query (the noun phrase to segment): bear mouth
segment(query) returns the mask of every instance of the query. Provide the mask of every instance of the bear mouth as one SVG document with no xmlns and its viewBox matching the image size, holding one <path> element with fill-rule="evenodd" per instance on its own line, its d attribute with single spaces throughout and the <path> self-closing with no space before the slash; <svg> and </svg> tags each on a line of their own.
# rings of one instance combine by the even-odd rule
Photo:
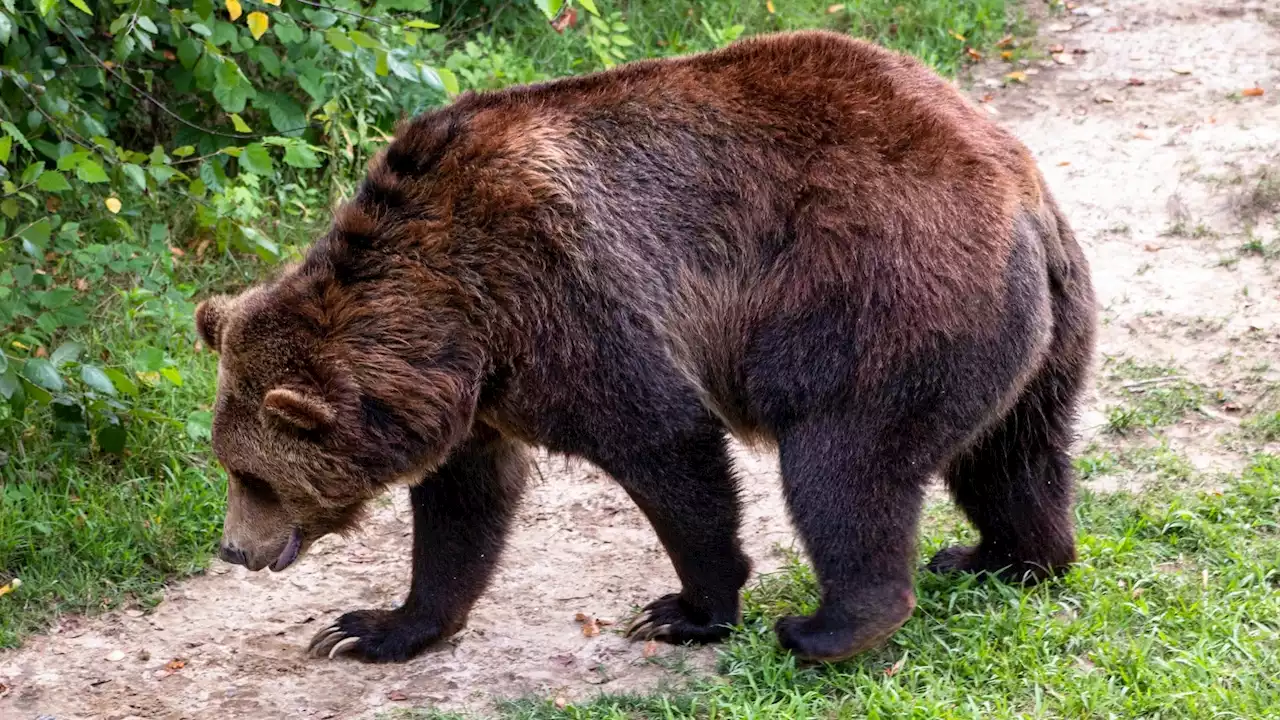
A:
<svg viewBox="0 0 1280 720">
<path fill-rule="evenodd" d="M 292 530 L 288 541 L 278 557 L 269 567 L 274 572 L 279 572 L 284 570 L 293 564 L 299 556 L 303 542 L 302 531 L 295 526 Z"/>
</svg>

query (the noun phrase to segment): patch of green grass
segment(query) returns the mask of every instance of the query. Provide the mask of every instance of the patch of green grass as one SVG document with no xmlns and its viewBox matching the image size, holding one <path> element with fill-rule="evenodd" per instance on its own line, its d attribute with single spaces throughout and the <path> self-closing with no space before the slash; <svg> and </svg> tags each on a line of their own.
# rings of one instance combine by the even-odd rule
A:
<svg viewBox="0 0 1280 720">
<path fill-rule="evenodd" d="M 185 419 L 195 410 L 208 411 L 215 395 L 216 357 L 208 351 L 197 351 L 193 320 L 195 301 L 206 294 L 247 284 L 262 270 L 259 264 L 221 256 L 186 268 L 172 286 L 155 291 L 124 286 L 97 309 L 87 330 L 77 336 L 103 364 L 129 374 L 137 386 L 136 404 L 141 410 L 125 422 L 127 438 L 122 455 L 103 452 L 77 436 L 59 436 L 46 408 L 30 408 L 22 419 L 10 415 L 6 404 L 0 410 L 0 586 L 17 577 L 21 586 L 0 600 L 0 647 L 13 647 L 61 613 L 91 613 L 124 605 L 153 603 L 165 582 L 203 570 L 216 547 L 225 507 L 225 475 L 212 459 L 206 428 L 188 427 Z M 179 372 L 180 385 L 155 373 L 135 372 L 134 358 L 159 350 Z M 280 240 L 292 247 L 309 234 L 301 230 Z"/>
<path fill-rule="evenodd" d="M 1143 364 L 1129 358 L 1120 359 L 1108 358 L 1106 364 L 1111 379 L 1117 383 L 1122 402 L 1107 409 L 1107 432 L 1118 435 L 1126 434 L 1138 429 L 1151 429 L 1176 423 L 1187 413 L 1199 407 L 1210 396 L 1204 388 L 1180 376 L 1176 370 L 1163 366 Z"/>
<path fill-rule="evenodd" d="M 1242 429 L 1253 439 L 1263 442 L 1272 442 L 1280 439 L 1280 412 L 1258 414 L 1248 419 L 1242 424 Z"/>
<path fill-rule="evenodd" d="M 640 0 L 623 3 L 597 3 L 602 12 L 621 11 L 630 45 L 623 48 L 626 59 L 668 56 L 712 49 L 738 37 L 765 32 L 818 28 L 850 33 L 917 56 L 945 75 L 954 75 L 971 60 L 969 48 L 986 54 L 1006 35 L 1028 35 L 1032 29 L 1018 6 L 1005 0 L 909 0 L 855 0 L 838 4 L 823 0 L 774 0 L 772 13 L 764 1 L 752 0 Z M 538 71 L 552 77 L 582 71 L 590 55 L 577 46 L 568 32 L 559 36 L 545 28 L 545 23 L 531 22 L 518 11 L 506 13 L 493 32 L 509 40 L 512 56 L 530 58 Z M 581 12 L 579 24 L 588 22 Z"/>
<path fill-rule="evenodd" d="M 796 561 L 747 592 L 745 622 L 721 653 L 720 675 L 672 695 L 612 698 L 558 708 L 547 699 L 503 706 L 500 717 L 537 719 L 706 718 L 1081 718 L 1244 719 L 1280 717 L 1280 526 L 1280 457 L 1262 456 L 1223 493 L 1083 494 L 1078 506 L 1080 563 L 1063 579 L 1031 588 L 921 574 L 918 583 L 919 605 L 914 617 L 882 648 L 842 664 L 803 667 L 778 647 L 770 626 L 778 614 L 811 611 L 818 594 L 809 568 Z M 923 555 L 958 541 L 972 542 L 972 535 L 950 509 L 933 511 Z"/>
</svg>

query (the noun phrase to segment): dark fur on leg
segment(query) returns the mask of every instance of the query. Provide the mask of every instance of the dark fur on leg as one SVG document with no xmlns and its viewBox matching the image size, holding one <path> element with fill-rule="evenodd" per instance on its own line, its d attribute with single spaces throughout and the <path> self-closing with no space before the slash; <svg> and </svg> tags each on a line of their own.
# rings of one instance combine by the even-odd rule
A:
<svg viewBox="0 0 1280 720">
<path fill-rule="evenodd" d="M 492 578 L 525 483 L 527 461 L 523 449 L 514 442 L 485 431 L 458 450 L 441 469 L 410 489 L 414 517 L 413 572 L 409 594 L 403 605 L 395 610 L 366 610 L 347 613 L 314 637 L 309 651 L 322 656 L 344 654 L 375 662 L 399 662 L 415 656 L 432 644 L 462 630 L 469 611 Z"/>
</svg>

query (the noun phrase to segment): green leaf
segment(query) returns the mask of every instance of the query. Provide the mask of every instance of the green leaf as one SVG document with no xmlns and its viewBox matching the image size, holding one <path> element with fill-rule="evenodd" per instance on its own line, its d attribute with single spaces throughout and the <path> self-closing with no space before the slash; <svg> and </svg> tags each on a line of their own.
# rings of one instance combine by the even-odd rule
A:
<svg viewBox="0 0 1280 720">
<path fill-rule="evenodd" d="M 38 387 L 51 391 L 60 392 L 65 388 L 65 384 L 51 361 L 43 358 L 34 358 L 27 361 L 24 370 L 24 374 L 28 380 Z"/>
<path fill-rule="evenodd" d="M 0 352 L 0 374 L 1 374 L 7 371 L 9 367 L 8 360 L 7 356 L 2 352 Z"/>
<path fill-rule="evenodd" d="M 246 147 L 239 160 L 241 169 L 254 174 L 264 176 L 270 176 L 274 171 L 273 161 L 267 148 L 261 143 L 255 143 Z"/>
<path fill-rule="evenodd" d="M 559 12 L 563 4 L 563 0 L 534 0 L 535 4 L 544 14 L 549 19 L 554 19 Z"/>
<path fill-rule="evenodd" d="M 81 368 L 81 380 L 85 385 L 106 395 L 113 396 L 117 394 L 116 388 L 109 377 L 101 368 L 91 365 L 83 365 Z"/>
<path fill-rule="evenodd" d="M 27 165 L 20 178 L 20 184 L 25 185 L 35 182 L 44 171 L 45 163 L 42 161 L 36 161 Z"/>
<path fill-rule="evenodd" d="M 178 43 L 177 48 L 177 56 L 184 69 L 191 70 L 199 59 L 203 49 L 203 44 L 191 38 L 187 38 Z"/>
<path fill-rule="evenodd" d="M 75 362 L 83 352 L 85 348 L 83 344 L 76 342 L 65 342 L 57 347 L 50 356 L 49 360 L 55 368 L 59 368 L 64 365 L 70 362 Z"/>
<path fill-rule="evenodd" d="M 103 371 L 104 375 L 110 380 L 115 388 L 128 395 L 136 395 L 138 391 L 136 383 L 126 374 L 120 370 L 107 368 Z"/>
<path fill-rule="evenodd" d="M 138 369 L 143 372 L 158 372 L 161 368 L 165 366 L 165 354 L 162 349 L 153 347 L 142 350 L 135 358 L 135 363 Z"/>
<path fill-rule="evenodd" d="M 378 49 L 383 47 L 382 43 L 368 34 L 358 30 L 353 30 L 349 32 L 348 36 L 353 43 L 358 46 L 369 49 Z"/>
<path fill-rule="evenodd" d="M 238 113 L 231 113 L 231 119 L 234 127 L 237 132 L 244 133 L 251 133 L 252 129 L 241 117 Z"/>
<path fill-rule="evenodd" d="M 451 95 L 457 95 L 460 89 L 458 80 L 455 74 L 447 68 L 441 67 L 433 68 L 440 79 L 441 84 L 447 93 Z"/>
<path fill-rule="evenodd" d="M 628 37 L 624 35 L 613 35 L 612 40 L 613 44 L 623 47 L 633 46 L 634 42 Z"/>
<path fill-rule="evenodd" d="M 224 58 L 220 63 L 215 74 L 215 84 L 213 90 L 214 97 L 227 113 L 238 113 L 244 110 L 246 101 L 257 93 L 254 89 L 235 62 Z"/>
<path fill-rule="evenodd" d="M 214 5 L 212 0 L 194 0 L 192 8 L 198 17 L 207 21 L 213 16 L 214 10 Z"/>
<path fill-rule="evenodd" d="M 7 402 L 12 403 L 17 395 L 22 394 L 22 385 L 16 374 L 11 370 L 0 371 L 0 398 Z"/>
<path fill-rule="evenodd" d="M 52 227 L 48 218 L 42 218 L 22 229 L 17 236 L 31 243 L 42 250 L 46 248 L 52 233 Z"/>
<path fill-rule="evenodd" d="M 305 39 L 305 33 L 286 15 L 280 14 L 280 17 L 277 21 L 274 28 L 275 35 L 282 43 L 291 44 L 301 44 Z"/>
<path fill-rule="evenodd" d="M 92 17 L 93 13 L 89 7 L 85 4 L 84 0 L 68 0 L 73 6 Z M 155 32 L 154 30 L 151 32 Z"/>
<path fill-rule="evenodd" d="M 21 145 L 29 152 L 34 152 L 33 148 L 17 127 L 7 120 L 0 120 L 0 129 L 2 129 L 11 137 Z"/>
<path fill-rule="evenodd" d="M 182 158 L 190 156 L 195 152 L 194 146 L 188 145 L 173 149 L 172 154 L 177 157 Z"/>
<path fill-rule="evenodd" d="M 7 135 L 0 138 L 0 163 L 8 163 L 13 139 Z"/>
<path fill-rule="evenodd" d="M 315 168 L 320 167 L 321 163 L 314 151 L 309 146 L 302 142 L 298 142 L 287 147 L 284 157 L 284 162 L 292 167 L 301 168 Z"/>
<path fill-rule="evenodd" d="M 593 15 L 599 16 L 600 14 L 593 0 L 578 0 L 578 3 L 585 9 Z"/>
<path fill-rule="evenodd" d="M 375 71 L 376 75 L 383 77 L 389 75 L 388 55 L 385 50 L 378 50 L 376 53 L 376 60 Z"/>
<path fill-rule="evenodd" d="M 67 181 L 62 173 L 53 171 L 42 174 L 39 178 L 36 185 L 39 190 L 46 192 L 62 192 L 71 189 L 71 186 Z"/>
<path fill-rule="evenodd" d="M 143 191 L 147 190 L 147 184 L 145 172 L 140 166 L 131 163 L 122 164 L 122 171 Z"/>
<path fill-rule="evenodd" d="M 324 32 L 324 36 L 329 45 L 340 52 L 349 54 L 355 51 L 356 47 L 354 43 L 340 30 L 336 28 L 332 28 Z"/>
<path fill-rule="evenodd" d="M 76 168 L 76 175 L 82 182 L 95 183 L 108 182 L 109 179 L 102 167 L 95 161 L 91 159 L 84 159 Z"/>
<path fill-rule="evenodd" d="M 149 17 L 144 14 L 137 14 L 137 25 L 151 34 L 157 34 L 159 31 L 156 25 Z"/>
<path fill-rule="evenodd" d="M 87 151 L 82 151 L 71 152 L 60 156 L 57 161 L 57 169 L 60 171 L 67 171 L 74 170 L 81 162 L 90 157 L 90 153 Z"/>
<path fill-rule="evenodd" d="M 122 453 L 127 443 L 127 434 L 125 428 L 120 424 L 118 419 L 112 418 L 113 422 L 101 426 L 94 435 L 100 449 L 104 452 L 118 455 Z"/>
<path fill-rule="evenodd" d="M 441 25 L 425 21 L 415 19 L 404 24 L 404 27 L 409 28 L 423 29 L 424 30 L 438 29 Z"/>
<path fill-rule="evenodd" d="M 307 119 L 305 111 L 292 97 L 282 93 L 274 93 L 269 96 L 266 109 L 273 127 L 277 132 L 290 132 L 299 133 L 307 124 Z"/>
<path fill-rule="evenodd" d="M 177 369 L 172 367 L 167 367 L 160 370 L 160 374 L 176 386 L 181 387 L 183 384 L 183 380 L 181 375 Z"/>
<path fill-rule="evenodd" d="M 213 421 L 212 413 L 208 411 L 193 411 L 188 416 L 186 422 L 186 431 L 188 435 L 192 440 L 199 441 L 209 440 L 211 437 L 212 421 Z"/>
</svg>

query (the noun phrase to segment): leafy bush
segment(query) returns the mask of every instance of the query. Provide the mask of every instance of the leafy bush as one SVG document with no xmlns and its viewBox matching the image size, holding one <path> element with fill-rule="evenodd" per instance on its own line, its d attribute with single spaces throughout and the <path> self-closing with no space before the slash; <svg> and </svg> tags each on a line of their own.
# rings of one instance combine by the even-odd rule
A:
<svg viewBox="0 0 1280 720">
<path fill-rule="evenodd" d="M 32 404 L 51 408 L 53 424 L 62 436 L 92 438 L 100 451 L 120 452 L 125 444 L 124 420 L 151 418 L 139 399 L 139 382 L 182 382 L 181 371 L 159 351 L 110 366 L 80 360 L 84 345 L 63 341 L 88 327 L 93 310 L 117 290 L 144 294 L 187 307 L 190 294 L 177 291 L 179 266 L 185 258 L 247 254 L 272 263 L 287 253 L 276 238 L 302 230 L 314 209 L 346 191 L 375 146 L 386 139 L 398 119 L 444 101 L 460 90 L 459 73 L 469 88 L 487 88 L 542 78 L 529 62 L 486 36 L 447 54 L 435 19 L 468 3 L 447 3 L 439 11 L 418 0 L 337 1 L 329 5 L 306 0 L 148 0 L 121 4 L 95 0 L 0 0 L 0 182 L 0 399 L 8 404 L 0 421 L 22 419 Z M 625 42 L 612 23 L 599 43 Z M 561 2 L 537 2 L 552 17 L 562 10 Z"/>
</svg>

